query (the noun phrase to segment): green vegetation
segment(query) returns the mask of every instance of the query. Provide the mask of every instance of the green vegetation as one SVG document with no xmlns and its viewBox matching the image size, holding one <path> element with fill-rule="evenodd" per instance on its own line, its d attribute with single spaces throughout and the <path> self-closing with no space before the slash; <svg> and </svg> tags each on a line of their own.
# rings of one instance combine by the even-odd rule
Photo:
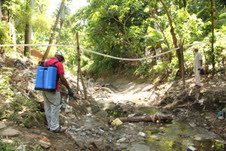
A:
<svg viewBox="0 0 226 151">
<path fill-rule="evenodd" d="M 182 1 L 174 0 L 155 0 L 151 1 L 141 0 L 111 0 L 105 1 L 91 0 L 87 6 L 72 14 L 69 8 L 70 2 L 64 5 L 60 17 L 58 25 L 55 31 L 55 37 L 54 42 L 58 44 L 65 44 L 76 45 L 75 33 L 79 31 L 81 50 L 87 49 L 108 55 L 125 58 L 141 58 L 153 56 L 175 48 L 183 47 L 184 62 L 182 62 L 179 49 L 173 51 L 160 57 L 141 61 L 132 62 L 114 59 L 97 55 L 86 51 L 82 52 L 81 63 L 83 72 L 97 76 L 108 74 L 128 73 L 133 76 L 144 78 L 154 79 L 158 78 L 160 81 L 173 80 L 178 76 L 178 72 L 182 67 L 181 63 L 185 68 L 185 73 L 192 73 L 192 61 L 193 55 L 190 53 L 193 48 L 199 48 L 204 55 L 206 69 L 213 73 L 221 71 L 224 65 L 226 53 L 225 49 L 226 45 L 224 41 L 225 37 L 226 18 L 225 11 L 225 2 L 221 0 L 214 1 L 198 0 L 186 0 Z M 26 25 L 31 23 L 33 34 L 32 43 L 45 43 L 49 40 L 53 25 L 55 21 L 53 17 L 46 14 L 50 3 L 35 0 L 25 2 L 21 0 L 13 1 L 10 0 L 2 3 L 2 12 L 5 16 L 10 15 L 16 30 L 17 43 L 23 43 Z M 77 57 L 76 48 L 58 47 L 53 47 L 52 50 L 61 49 L 66 53 L 67 63 L 67 68 L 76 73 Z M 9 43 L 7 36 L 7 24 L 1 22 L 0 31 L 1 35 L 0 40 L 1 43 Z M 44 53 L 45 47 L 34 47 Z M 198 40 L 199 44 L 195 44 Z"/>
<path fill-rule="evenodd" d="M 2 68 L 4 69 L 0 69 L 0 72 L 5 74 L 0 74 L 0 92 L 1 96 L 8 97 L 9 100 L 14 94 L 12 90 L 13 89 L 9 89 L 11 88 L 9 87 L 12 74 L 14 73 L 12 73 L 13 71 L 11 69 L 7 68 Z"/>
<path fill-rule="evenodd" d="M 190 76 L 193 71 L 193 55 L 192 50 L 197 47 L 203 55 L 204 59 L 204 66 L 208 73 L 216 74 L 221 73 L 225 73 L 226 45 L 225 39 L 226 27 L 226 4 L 224 0 L 88 0 L 90 4 L 74 13 L 69 9 L 72 1 L 65 1 L 62 11 L 58 11 L 60 7 L 58 7 L 52 15 L 48 14 L 49 3 L 45 0 L 5 0 L 0 3 L 0 13 L 2 17 L 0 21 L 0 44 L 9 44 L 14 43 L 21 44 L 25 43 L 28 44 L 47 43 L 53 38 L 52 44 L 72 45 L 76 47 L 52 47 L 49 56 L 53 55 L 55 50 L 60 49 L 66 54 L 66 69 L 69 69 L 74 75 L 77 69 L 78 58 L 75 35 L 79 31 L 79 39 L 81 51 L 81 67 L 84 74 L 88 74 L 96 77 L 114 75 L 124 76 L 124 74 L 130 75 L 127 78 L 136 77 L 146 80 L 150 80 L 154 84 L 181 78 L 180 71 L 184 67 L 186 76 Z M 19 125 L 29 128 L 40 123 L 44 123 L 44 115 L 38 109 L 38 104 L 25 95 L 21 94 L 13 85 L 11 78 L 14 72 L 12 68 L 3 67 L 0 65 L 0 120 L 9 120 Z M 27 50 L 23 47 L 17 47 L 17 50 L 7 47 L 0 47 L 0 62 L 4 64 L 2 51 L 5 50 L 5 55 L 12 54 L 16 51 L 28 55 Z M 120 58 L 141 58 L 144 60 L 136 61 L 132 61 L 120 60 L 98 55 L 84 50 L 91 50 L 100 53 Z M 116 117 L 129 115 L 120 108 L 116 108 L 111 110 L 107 110 L 109 116 Z M 18 144 L 6 144 L 0 141 L 0 150 L 15 150 Z M 164 150 L 180 146 L 177 141 L 166 140 Z M 47 47 L 36 46 L 31 48 L 44 53 Z M 27 150 L 42 150 L 39 146 Z M 162 54 L 166 54 L 150 59 L 143 59 Z M 148 137 L 147 142 L 155 141 L 152 137 Z M 145 112 L 151 113 L 153 111 L 142 108 Z M 151 135 L 155 134 L 155 130 L 147 132 Z M 55 22 L 58 15 L 59 21 Z M 16 41 L 12 38 L 16 35 Z"/>
<path fill-rule="evenodd" d="M 10 41 L 9 32 L 9 27 L 6 23 L 2 22 L 0 22 L 0 44 L 12 42 Z"/>
<path fill-rule="evenodd" d="M 15 112 L 12 114 L 8 114 L 8 119 L 13 121 L 18 124 L 22 124 L 26 127 L 29 128 L 33 126 L 35 126 L 40 123 L 44 123 L 44 113 L 40 112 L 38 108 L 38 104 L 33 100 L 27 98 L 23 96 L 16 96 L 13 100 L 10 106 L 10 109 L 8 109 Z"/>
<path fill-rule="evenodd" d="M 109 117 L 117 118 L 120 117 L 124 117 L 128 115 L 128 113 L 124 111 L 123 110 L 120 106 L 115 106 L 115 107 L 111 109 L 107 109 L 106 112 L 107 112 Z"/>
<path fill-rule="evenodd" d="M 11 144 L 7 144 L 0 141 L 0 150 L 5 151 L 12 151 L 16 150 L 16 149 L 15 145 Z"/>
<path fill-rule="evenodd" d="M 84 46 L 88 48 L 101 53 L 124 58 L 141 58 L 156 55 L 167 51 L 181 45 L 184 47 L 184 64 L 186 73 L 192 72 L 192 61 L 193 55 L 190 53 L 192 49 L 197 47 L 204 54 L 205 64 L 210 69 L 214 67 L 211 65 L 214 54 L 216 58 L 215 62 L 217 70 L 221 69 L 223 65 L 222 60 L 225 57 L 220 54 L 225 53 L 224 47 L 226 46 L 223 42 L 214 45 L 215 54 L 212 53 L 211 44 L 212 35 L 211 28 L 215 28 L 215 42 L 217 43 L 223 39 L 224 32 L 223 31 L 225 25 L 224 2 L 218 0 L 212 8 L 210 1 L 195 1 L 187 0 L 182 2 L 176 1 L 170 1 L 166 0 L 162 1 L 154 1 L 148 2 L 144 0 L 119 0 L 117 1 L 113 0 L 103 1 L 91 0 L 90 5 L 83 9 L 73 16 L 78 22 L 82 20 L 86 22 L 86 24 L 76 24 L 78 30 L 87 34 L 83 41 Z M 131 63 L 127 61 L 121 61 L 91 54 L 88 56 L 93 62 L 87 69 L 92 73 L 112 73 L 117 74 L 117 71 L 123 70 L 126 71 L 133 71 L 133 75 L 144 78 L 144 77 L 152 79 L 162 76 L 160 79 L 167 80 L 173 80 L 177 74 L 180 62 L 175 50 L 166 55 L 144 61 L 139 61 L 135 63 Z M 212 27 L 211 21 L 211 11 L 214 11 L 214 20 L 216 23 L 216 27 Z M 191 45 L 197 41 L 201 42 L 201 45 Z M 172 28 L 173 26 L 175 37 L 173 37 Z"/>
<path fill-rule="evenodd" d="M 44 117 L 43 113 L 39 111 L 37 102 L 34 100 L 32 100 L 25 96 L 19 93 L 15 94 L 16 89 L 11 84 L 11 78 L 13 73 L 13 69 L 11 68 L 1 68 L 0 71 L 0 94 L 1 99 L 0 112 L 0 120 L 7 119 L 12 121 L 18 124 L 22 124 L 26 127 L 31 127 L 37 124 L 42 121 L 43 123 L 44 121 Z M 4 102 L 2 101 L 5 100 Z"/>
<path fill-rule="evenodd" d="M 0 117 L 0 121 L 7 120 L 5 121 L 10 121 L 16 124 L 17 125 L 21 125 L 27 128 L 35 127 L 36 126 L 41 124 L 39 123 L 44 123 L 45 118 L 44 117 L 44 113 L 39 111 L 38 105 L 36 101 L 31 99 L 19 92 L 18 91 L 12 84 L 12 77 L 14 70 L 13 68 L 7 68 L 3 67 L 5 68 L 0 68 Z M 0 139 L 0 150 L 3 151 L 13 151 L 17 150 L 18 147 L 21 146 L 21 142 L 13 141 L 13 143 L 5 142 L 4 143 L 4 139 Z M 27 144 L 23 146 L 26 146 L 26 150 L 33 151 L 43 151 L 42 147 L 40 146 L 35 146 Z"/>
<path fill-rule="evenodd" d="M 15 143 L 4 143 L 4 142 L 0 140 L 0 150 L 3 151 L 13 151 L 17 150 L 17 149 L 19 146 L 19 144 Z M 24 146 L 26 150 L 33 151 L 44 151 L 44 149 L 40 146 L 38 145 L 37 147 L 37 145 L 35 146 L 29 145 L 30 146 L 26 145 L 22 145 Z"/>
</svg>

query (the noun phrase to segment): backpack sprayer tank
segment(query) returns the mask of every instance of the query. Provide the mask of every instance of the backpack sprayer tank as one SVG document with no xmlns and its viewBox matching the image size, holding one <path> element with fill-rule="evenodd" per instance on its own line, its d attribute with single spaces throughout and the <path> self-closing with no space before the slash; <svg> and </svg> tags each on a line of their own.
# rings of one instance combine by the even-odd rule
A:
<svg viewBox="0 0 226 151">
<path fill-rule="evenodd" d="M 36 72 L 35 91 L 36 90 L 41 90 L 50 91 L 54 91 L 56 90 L 57 76 L 57 68 L 54 66 L 42 67 L 44 66 L 38 66 Z"/>
</svg>

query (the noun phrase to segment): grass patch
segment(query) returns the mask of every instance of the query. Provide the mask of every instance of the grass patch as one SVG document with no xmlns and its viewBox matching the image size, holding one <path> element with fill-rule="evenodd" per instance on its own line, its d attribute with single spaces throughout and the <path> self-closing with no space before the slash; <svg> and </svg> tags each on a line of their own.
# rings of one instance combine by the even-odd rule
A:
<svg viewBox="0 0 226 151">
<path fill-rule="evenodd" d="M 7 105 L 8 107 L 3 110 L 3 109 L 4 108 L 0 109 L 1 116 L 0 119 L 7 119 L 17 124 L 23 124 L 25 127 L 30 128 L 37 125 L 38 123 L 38 126 L 41 122 L 44 123 L 44 113 L 39 110 L 37 102 L 26 97 L 21 95 L 14 97 L 11 102 Z"/>
<path fill-rule="evenodd" d="M 15 151 L 16 149 L 16 148 L 15 144 L 7 143 L 3 143 L 1 140 L 0 142 L 0 150 L 3 151 Z"/>
<path fill-rule="evenodd" d="M 0 150 L 3 151 L 10 151 L 23 150 L 23 149 L 27 151 L 44 151 L 44 149 L 39 145 L 31 146 L 33 145 L 27 145 L 16 143 L 17 142 L 11 143 L 6 143 L 0 140 Z M 20 148 L 22 149 L 19 149 Z"/>
</svg>

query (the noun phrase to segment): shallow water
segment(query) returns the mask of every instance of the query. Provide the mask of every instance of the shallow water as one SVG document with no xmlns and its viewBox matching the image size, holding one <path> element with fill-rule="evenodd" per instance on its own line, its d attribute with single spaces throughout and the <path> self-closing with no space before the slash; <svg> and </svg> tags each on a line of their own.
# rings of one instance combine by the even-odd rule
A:
<svg viewBox="0 0 226 151">
<path fill-rule="evenodd" d="M 80 145 L 86 147 L 91 143 L 95 142 L 100 150 L 104 150 L 115 151 L 116 147 L 118 151 L 224 151 L 224 141 L 219 138 L 218 136 L 202 127 L 198 127 L 195 123 L 189 122 L 187 120 L 175 119 L 170 123 L 157 124 L 150 122 L 124 123 L 117 127 L 108 125 L 107 121 L 104 121 L 103 116 L 97 116 L 90 114 L 91 115 L 86 115 L 78 120 L 76 120 L 72 128 L 68 130 L 73 139 L 75 139 L 75 142 L 80 142 Z M 162 112 L 159 109 L 155 107 L 142 107 L 133 113 L 137 113 L 140 115 L 151 115 Z M 126 112 L 120 108 L 115 108 L 118 110 L 109 110 L 107 113 L 114 117 L 116 115 L 128 117 Z M 110 150 L 108 149 L 109 145 L 112 149 Z"/>
<path fill-rule="evenodd" d="M 191 124 L 184 120 L 178 120 L 168 124 L 157 125 L 155 124 L 149 125 L 144 128 L 144 132 L 146 133 L 145 143 L 140 145 L 144 145 L 148 146 L 150 151 L 194 151 L 192 150 L 199 151 L 222 151 L 226 150 L 223 141 L 218 136 L 204 128 L 195 126 Z M 150 114 L 156 113 L 159 112 L 157 108 L 148 107 L 150 108 L 141 108 L 140 110 L 145 113 Z M 137 149 L 139 148 L 134 147 Z"/>
</svg>

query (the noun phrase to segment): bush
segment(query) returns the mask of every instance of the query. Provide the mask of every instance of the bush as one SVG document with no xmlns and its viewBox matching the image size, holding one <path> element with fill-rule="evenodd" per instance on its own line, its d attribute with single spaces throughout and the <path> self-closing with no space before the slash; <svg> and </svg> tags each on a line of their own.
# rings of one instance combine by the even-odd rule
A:
<svg viewBox="0 0 226 151">
<path fill-rule="evenodd" d="M 3 143 L 1 140 L 0 142 L 0 150 L 3 151 L 15 151 L 16 149 L 15 145 L 13 144 L 9 144 Z"/>
<path fill-rule="evenodd" d="M 10 41 L 10 37 L 9 34 L 10 36 L 9 29 L 8 25 L 4 22 L 0 22 L 0 44 L 9 43 Z"/>
</svg>

